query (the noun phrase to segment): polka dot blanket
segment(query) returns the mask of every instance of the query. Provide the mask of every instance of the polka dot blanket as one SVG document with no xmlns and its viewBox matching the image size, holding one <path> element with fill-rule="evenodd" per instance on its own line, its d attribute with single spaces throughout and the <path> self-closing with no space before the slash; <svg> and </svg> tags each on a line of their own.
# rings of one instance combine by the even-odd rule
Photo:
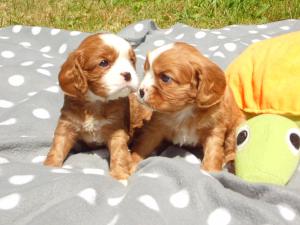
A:
<svg viewBox="0 0 300 225">
<path fill-rule="evenodd" d="M 128 181 L 118 182 L 108 175 L 108 154 L 106 149 L 89 152 L 77 152 L 69 156 L 62 168 L 46 168 L 42 163 L 50 146 L 63 98 L 57 82 L 57 76 L 60 66 L 69 54 L 89 34 L 74 31 L 17 25 L 0 29 L 0 209 L 0 225 L 50 225 L 54 224 L 69 225 L 159 225 L 167 224 L 178 225 L 209 225 L 300 224 L 300 172 L 299 169 L 286 187 L 247 183 L 228 173 L 209 174 L 199 169 L 200 160 L 183 149 L 172 146 L 168 147 L 160 156 L 154 156 L 142 162 L 137 171 Z M 300 29 L 300 20 L 286 20 L 268 24 L 247 26 L 241 25 L 234 25 L 215 30 L 198 29 L 182 24 L 177 24 L 168 29 L 160 29 L 149 19 L 129 26 L 122 30 L 119 34 L 128 40 L 135 48 L 137 56 L 137 71 L 142 75 L 142 67 L 147 51 L 156 47 L 175 41 L 183 41 L 195 45 L 208 57 L 224 68 L 250 44 L 261 40 Z"/>
</svg>

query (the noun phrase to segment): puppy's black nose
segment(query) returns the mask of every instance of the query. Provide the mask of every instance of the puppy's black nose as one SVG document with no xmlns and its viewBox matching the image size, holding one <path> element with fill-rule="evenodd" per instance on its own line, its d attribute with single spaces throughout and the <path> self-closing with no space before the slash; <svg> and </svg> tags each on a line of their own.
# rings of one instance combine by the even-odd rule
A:
<svg viewBox="0 0 300 225">
<path fill-rule="evenodd" d="M 144 89 L 139 89 L 139 94 L 141 98 L 143 98 L 145 94 Z"/>
<path fill-rule="evenodd" d="M 124 72 L 120 74 L 124 77 L 125 81 L 130 81 L 131 79 L 131 73 L 129 72 Z"/>
</svg>

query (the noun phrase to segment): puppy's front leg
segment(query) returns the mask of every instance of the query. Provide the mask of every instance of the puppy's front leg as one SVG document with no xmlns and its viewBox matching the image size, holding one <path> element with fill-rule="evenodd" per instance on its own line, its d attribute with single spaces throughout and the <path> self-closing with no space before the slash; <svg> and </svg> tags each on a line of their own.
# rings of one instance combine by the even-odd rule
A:
<svg viewBox="0 0 300 225">
<path fill-rule="evenodd" d="M 45 161 L 44 160 L 44 165 L 56 167 L 61 167 L 65 159 L 73 146 L 74 145 L 77 138 L 77 134 L 73 128 L 72 124 L 70 122 L 62 120 L 59 120 L 57 127 L 55 131 L 53 142 L 50 150 Z"/>
<path fill-rule="evenodd" d="M 110 175 L 119 180 L 122 179 L 127 179 L 129 175 L 129 169 L 131 161 L 131 158 L 130 153 L 128 147 L 129 136 L 124 130 L 120 129 L 113 132 L 111 136 L 109 138 L 107 142 L 108 147 L 110 152 Z"/>
<path fill-rule="evenodd" d="M 132 162 L 130 170 L 130 174 L 134 173 L 139 162 L 150 155 L 160 144 L 163 140 L 164 139 L 163 134 L 159 131 L 161 130 L 155 129 L 156 130 L 149 128 L 145 127 L 142 131 L 142 133 L 134 144 L 132 150 Z"/>
<path fill-rule="evenodd" d="M 217 172 L 222 170 L 223 163 L 224 159 L 224 138 L 220 137 L 217 135 L 212 135 L 208 137 L 207 138 L 203 146 L 204 156 L 201 166 L 201 168 L 209 172 Z"/>
</svg>

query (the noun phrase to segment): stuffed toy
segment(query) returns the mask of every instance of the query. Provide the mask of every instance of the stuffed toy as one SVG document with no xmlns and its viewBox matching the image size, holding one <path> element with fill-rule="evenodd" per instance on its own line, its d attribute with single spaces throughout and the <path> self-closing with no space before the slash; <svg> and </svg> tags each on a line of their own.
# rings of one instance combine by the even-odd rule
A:
<svg viewBox="0 0 300 225">
<path fill-rule="evenodd" d="M 292 176 L 297 167 L 300 156 L 300 130 L 295 122 L 282 116 L 270 114 L 261 114 L 250 119 L 239 127 L 236 134 L 237 150 L 235 163 L 236 175 L 248 181 L 252 182 L 269 183 L 281 185 L 285 185 Z"/>
</svg>

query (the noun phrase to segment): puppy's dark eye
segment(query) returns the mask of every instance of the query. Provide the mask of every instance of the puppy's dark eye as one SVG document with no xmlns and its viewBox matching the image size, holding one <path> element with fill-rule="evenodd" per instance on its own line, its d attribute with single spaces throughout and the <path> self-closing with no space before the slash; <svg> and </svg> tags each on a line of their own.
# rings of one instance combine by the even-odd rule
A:
<svg viewBox="0 0 300 225">
<path fill-rule="evenodd" d="M 170 83 L 172 80 L 172 78 L 165 74 L 161 74 L 160 77 L 161 80 L 165 83 Z"/>
<path fill-rule="evenodd" d="M 99 64 L 100 67 L 107 67 L 109 64 L 110 63 L 106 60 L 102 60 Z"/>
</svg>

